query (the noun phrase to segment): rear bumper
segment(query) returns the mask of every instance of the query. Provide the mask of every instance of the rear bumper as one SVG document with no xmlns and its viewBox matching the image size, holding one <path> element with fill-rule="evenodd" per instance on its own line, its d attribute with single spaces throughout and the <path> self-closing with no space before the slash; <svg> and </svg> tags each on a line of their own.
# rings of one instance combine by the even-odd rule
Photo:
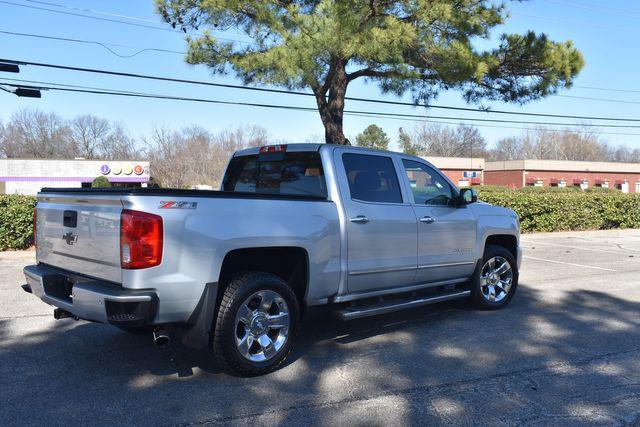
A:
<svg viewBox="0 0 640 427">
<path fill-rule="evenodd" d="M 61 270 L 39 264 L 25 267 L 23 271 L 31 292 L 43 301 L 51 305 L 67 311 L 78 318 L 98 322 L 124 326 L 143 326 L 152 324 L 157 312 L 158 300 L 156 293 L 151 290 L 126 290 L 114 284 L 75 277 Z"/>
</svg>

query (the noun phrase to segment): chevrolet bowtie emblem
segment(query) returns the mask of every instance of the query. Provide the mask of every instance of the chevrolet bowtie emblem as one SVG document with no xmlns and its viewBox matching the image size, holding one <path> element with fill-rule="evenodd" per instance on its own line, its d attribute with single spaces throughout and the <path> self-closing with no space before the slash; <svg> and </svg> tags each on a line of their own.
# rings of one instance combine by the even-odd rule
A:
<svg viewBox="0 0 640 427">
<path fill-rule="evenodd" d="M 77 242 L 77 240 L 78 236 L 70 232 L 68 232 L 62 236 L 62 239 L 65 240 L 68 245 L 72 245 Z"/>
</svg>

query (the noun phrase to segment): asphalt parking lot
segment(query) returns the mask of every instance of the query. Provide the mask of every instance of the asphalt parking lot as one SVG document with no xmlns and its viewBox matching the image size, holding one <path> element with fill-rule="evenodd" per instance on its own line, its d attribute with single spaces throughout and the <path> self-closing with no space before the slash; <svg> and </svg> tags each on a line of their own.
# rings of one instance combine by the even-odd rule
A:
<svg viewBox="0 0 640 427">
<path fill-rule="evenodd" d="M 179 424 L 270 424 L 307 425 L 326 424 L 377 425 L 418 424 L 640 424 L 640 230 L 523 235 L 524 260 L 517 296 L 506 310 L 480 313 L 461 301 L 345 323 L 330 319 L 327 309 L 310 310 L 292 357 L 282 370 L 263 377 L 246 379 L 222 374 L 204 353 L 192 353 L 177 345 L 164 349 L 155 348 L 150 337 L 130 335 L 109 326 L 65 319 L 54 321 L 51 308 L 20 289 L 22 266 L 33 262 L 33 252 L 0 253 L 0 425 L 67 424 L 99 425 L 108 424 L 168 425 Z"/>
</svg>

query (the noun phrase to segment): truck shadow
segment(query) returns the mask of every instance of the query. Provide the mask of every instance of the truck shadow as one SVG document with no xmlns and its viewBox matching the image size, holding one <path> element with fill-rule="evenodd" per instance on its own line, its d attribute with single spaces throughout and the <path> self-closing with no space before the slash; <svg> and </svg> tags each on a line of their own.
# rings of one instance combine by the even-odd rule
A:
<svg viewBox="0 0 640 427">
<path fill-rule="evenodd" d="M 509 308 L 493 312 L 474 311 L 464 300 L 344 323 L 333 319 L 328 308 L 309 309 L 294 351 L 283 370 L 258 378 L 238 378 L 222 373 L 206 352 L 193 352 L 178 345 L 160 350 L 153 346 L 150 337 L 130 335 L 108 326 L 67 320 L 55 322 L 40 316 L 23 323 L 0 318 L 0 381 L 5 401 L 0 416 L 1 425 L 49 423 L 52 419 L 81 423 L 172 424 L 190 422 L 251 422 L 251 417 L 268 424 L 330 424 L 339 422 L 339 412 L 355 403 L 374 406 L 358 416 L 363 424 L 375 423 L 377 411 L 391 404 L 394 409 L 384 423 L 428 422 L 479 423 L 552 423 L 589 420 L 575 417 L 576 407 L 599 414 L 605 422 L 618 420 L 617 400 L 604 401 L 610 391 L 618 387 L 614 397 L 623 395 L 638 408 L 640 376 L 640 304 L 602 292 L 576 291 L 559 293 L 556 299 L 543 298 L 524 283 Z"/>
</svg>

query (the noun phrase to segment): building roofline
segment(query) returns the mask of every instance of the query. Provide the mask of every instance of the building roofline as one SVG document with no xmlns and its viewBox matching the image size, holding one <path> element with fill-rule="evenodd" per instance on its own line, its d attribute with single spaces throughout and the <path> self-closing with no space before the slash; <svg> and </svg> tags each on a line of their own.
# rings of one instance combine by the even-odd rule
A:
<svg viewBox="0 0 640 427">
<path fill-rule="evenodd" d="M 580 161 L 552 160 L 510 160 L 508 161 L 493 161 L 485 163 L 485 171 L 489 172 L 494 171 L 517 171 L 521 170 L 532 171 L 551 171 L 574 172 L 616 173 L 640 173 L 640 163 L 606 162 Z"/>
<path fill-rule="evenodd" d="M 116 159 L 112 160 L 102 159 L 67 159 L 61 158 L 63 159 L 43 158 L 0 158 L 0 161 L 58 161 L 56 162 L 64 161 L 87 162 L 148 162 L 149 164 L 150 160 L 136 160 Z"/>
</svg>

